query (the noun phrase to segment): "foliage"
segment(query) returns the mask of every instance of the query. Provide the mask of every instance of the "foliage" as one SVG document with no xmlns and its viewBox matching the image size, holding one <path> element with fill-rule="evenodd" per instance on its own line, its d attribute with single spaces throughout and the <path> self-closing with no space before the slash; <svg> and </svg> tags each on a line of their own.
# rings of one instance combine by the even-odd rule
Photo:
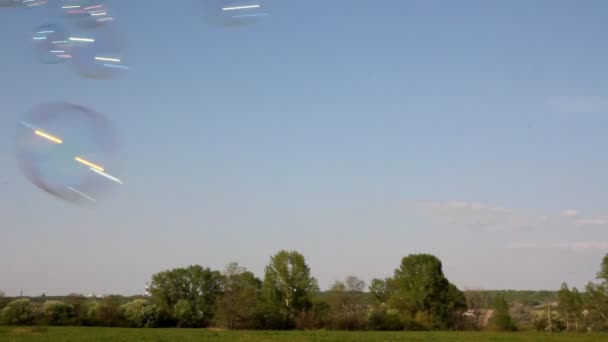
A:
<svg viewBox="0 0 608 342">
<path fill-rule="evenodd" d="M 4 324 L 13 325 L 30 325 L 34 323 L 36 318 L 37 310 L 36 306 L 28 299 L 17 299 L 10 302 L 0 313 L 0 319 Z"/>
<path fill-rule="evenodd" d="M 100 302 L 93 315 L 98 321 L 101 325 L 111 327 L 121 327 L 128 326 L 128 322 L 124 316 L 121 308 L 122 302 L 122 297 L 112 295 L 114 296 L 107 296 Z"/>
<path fill-rule="evenodd" d="M 501 297 L 497 297 L 493 306 L 494 313 L 490 321 L 489 326 L 489 330 L 498 331 L 516 331 L 517 327 L 515 323 L 512 319 L 509 313 L 509 306 L 507 301 Z"/>
<path fill-rule="evenodd" d="M 387 279 L 388 303 L 389 307 L 399 311 L 405 322 L 412 323 L 419 311 L 424 317 L 424 321 L 421 325 L 429 328 L 444 329 L 452 326 L 454 310 L 466 309 L 466 300 L 462 292 L 449 282 L 443 273 L 441 262 L 435 256 L 427 254 L 414 254 L 403 258 L 399 267 L 395 270 L 393 278 Z M 413 328 L 415 325 L 410 324 Z"/>
<path fill-rule="evenodd" d="M 389 310 L 385 304 L 380 304 L 380 305 L 371 309 L 368 315 L 368 330 L 393 331 L 402 330 L 404 329 L 404 325 L 399 316 L 397 310 Z"/>
<path fill-rule="evenodd" d="M 176 268 L 172 270 L 164 271 L 153 275 L 150 290 L 153 300 L 160 308 L 166 312 L 172 313 L 173 317 L 183 325 L 196 327 L 207 326 L 213 321 L 215 310 L 215 302 L 221 290 L 222 277 L 220 273 L 198 265 L 193 265 L 186 268 Z M 180 306 L 176 306 L 179 302 Z"/>
<path fill-rule="evenodd" d="M 369 287 L 369 292 L 371 293 L 378 304 L 386 303 L 389 297 L 390 293 L 387 286 L 387 279 L 381 279 L 373 278 Z"/>
<path fill-rule="evenodd" d="M 306 263 L 303 255 L 295 251 L 288 251 L 282 250 L 272 257 L 268 265 L 265 270 L 265 274 L 262 289 L 267 312 L 266 316 L 268 327 L 281 328 L 285 328 L 293 325 L 295 317 L 302 312 L 308 311 L 311 307 L 311 293 L 318 290 L 317 280 L 310 273 L 310 269 Z"/>
<path fill-rule="evenodd" d="M 74 315 L 74 308 L 61 301 L 55 300 L 48 300 L 44 302 L 41 308 L 42 320 L 45 324 L 52 325 L 69 325 Z"/>
<path fill-rule="evenodd" d="M 221 293 L 218 298 L 217 303 L 216 320 L 219 325 L 231 329 L 252 329 L 262 327 L 263 314 L 261 303 L 261 280 L 256 277 L 253 273 L 240 266 L 236 263 L 232 263 L 227 266 L 222 278 L 221 289 Z"/>
<path fill-rule="evenodd" d="M 122 309 L 125 318 L 135 327 L 144 327 L 148 328 L 156 326 L 158 322 L 160 312 L 159 308 L 155 304 L 151 304 L 148 300 L 142 299 L 137 299 L 122 305 L 121 309 Z"/>
<path fill-rule="evenodd" d="M 363 292 L 365 288 L 365 283 L 361 280 L 353 276 L 349 276 L 343 281 L 338 281 L 333 284 L 330 289 L 330 295 L 329 302 L 333 329 L 346 330 L 359 330 L 365 328 L 368 305 L 363 300 Z"/>
</svg>

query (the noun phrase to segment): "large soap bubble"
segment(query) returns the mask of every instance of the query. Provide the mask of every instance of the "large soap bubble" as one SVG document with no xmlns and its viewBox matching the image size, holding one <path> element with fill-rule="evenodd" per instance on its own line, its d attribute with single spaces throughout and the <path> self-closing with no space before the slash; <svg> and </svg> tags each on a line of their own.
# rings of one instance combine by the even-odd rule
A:
<svg viewBox="0 0 608 342">
<path fill-rule="evenodd" d="M 33 38 L 34 45 L 38 59 L 44 63 L 51 64 L 62 62 L 71 58 L 71 49 L 73 44 L 69 40 L 69 36 L 59 25 L 48 24 L 39 27 L 35 30 Z"/>
<path fill-rule="evenodd" d="M 116 175 L 117 158 L 116 160 L 117 147 L 113 128 L 109 121 L 95 112 L 82 106 L 66 103 L 50 103 L 38 107 L 28 113 L 18 126 L 16 152 L 16 157 L 25 176 L 35 185 L 46 192 L 69 202 L 80 203 L 94 202 L 114 186 L 123 183 Z"/>
<path fill-rule="evenodd" d="M 269 15 L 267 4 L 266 0 L 206 0 L 201 2 L 204 6 L 203 10 L 208 23 L 214 26 L 225 26 L 229 27 L 234 26 L 243 26 L 254 23 L 256 21 Z"/>
</svg>

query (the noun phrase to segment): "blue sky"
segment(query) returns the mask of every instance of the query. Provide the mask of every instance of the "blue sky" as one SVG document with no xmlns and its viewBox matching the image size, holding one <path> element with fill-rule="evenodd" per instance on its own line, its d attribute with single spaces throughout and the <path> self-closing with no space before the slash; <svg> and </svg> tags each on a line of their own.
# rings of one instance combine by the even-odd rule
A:
<svg viewBox="0 0 608 342">
<path fill-rule="evenodd" d="M 223 28 L 207 25 L 202 4 L 187 0 L 158 2 L 132 0 L 110 2 L 116 18 L 116 29 L 126 41 L 126 59 L 132 70 L 122 77 L 103 81 L 81 78 L 67 66 L 38 64 L 30 44 L 32 30 L 49 21 L 46 11 L 0 8 L 2 53 L 0 57 L 1 120 L 0 131 L 0 231 L 4 240 L 0 249 L 0 288 L 10 294 L 59 294 L 73 292 L 139 294 L 154 272 L 195 263 L 219 269 L 234 260 L 261 276 L 270 256 L 282 248 L 302 251 L 322 287 L 351 274 L 366 280 L 390 275 L 403 256 L 424 251 L 441 257 L 448 278 L 462 288 L 556 289 L 564 281 L 579 287 L 592 280 L 608 247 L 608 165 L 606 156 L 608 115 L 608 52 L 605 41 L 608 4 L 603 1 L 381 1 L 346 0 L 266 1 L 271 15 L 251 27 Z M 123 186 L 93 207 L 80 207 L 65 203 L 38 190 L 20 174 L 13 157 L 15 126 L 26 111 L 46 101 L 66 101 L 89 107 L 109 117 L 120 130 Z"/>
</svg>

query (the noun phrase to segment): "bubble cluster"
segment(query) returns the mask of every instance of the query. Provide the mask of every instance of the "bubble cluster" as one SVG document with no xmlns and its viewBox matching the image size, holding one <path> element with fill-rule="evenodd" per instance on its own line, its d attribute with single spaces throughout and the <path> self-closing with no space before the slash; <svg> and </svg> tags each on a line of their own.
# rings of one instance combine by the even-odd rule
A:
<svg viewBox="0 0 608 342">
<path fill-rule="evenodd" d="M 125 62 L 124 51 L 124 46 L 111 23 L 114 19 L 104 0 L 56 0 L 47 3 L 47 18 L 49 22 L 37 28 L 33 35 L 34 48 L 40 61 L 47 64 L 55 64 L 65 61 L 70 61 L 69 65 L 81 76 L 94 79 L 109 79 L 122 74 L 129 69 Z M 47 1 L 39 0 L 23 0 L 23 2 L 42 3 Z"/>
<path fill-rule="evenodd" d="M 28 113 L 18 125 L 17 134 L 16 157 L 25 176 L 39 188 L 54 196 L 73 203 L 86 203 L 95 202 L 113 187 L 123 183 L 116 175 L 117 169 L 117 146 L 113 127 L 108 120 L 99 114 L 84 107 L 68 103 L 50 103 L 38 107 Z"/>
</svg>

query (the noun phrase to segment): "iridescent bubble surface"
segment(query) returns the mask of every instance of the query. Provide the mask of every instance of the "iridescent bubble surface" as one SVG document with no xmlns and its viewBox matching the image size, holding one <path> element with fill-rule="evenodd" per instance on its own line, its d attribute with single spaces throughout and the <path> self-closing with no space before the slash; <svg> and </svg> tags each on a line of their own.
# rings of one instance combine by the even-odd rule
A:
<svg viewBox="0 0 608 342">
<path fill-rule="evenodd" d="M 87 108 L 69 103 L 50 103 L 38 107 L 28 113 L 18 125 L 16 151 L 16 156 L 23 173 L 27 179 L 39 188 L 54 196 L 70 202 L 79 203 L 95 202 L 113 187 L 123 183 L 117 175 L 117 147 L 113 128 L 109 121 L 99 114 Z"/>
<path fill-rule="evenodd" d="M 38 27 L 35 31 L 32 39 L 37 55 L 38 59 L 44 63 L 53 64 L 68 60 L 71 58 L 71 49 L 73 45 L 69 40 L 68 34 L 63 29 L 56 25 L 49 24 Z"/>
</svg>

